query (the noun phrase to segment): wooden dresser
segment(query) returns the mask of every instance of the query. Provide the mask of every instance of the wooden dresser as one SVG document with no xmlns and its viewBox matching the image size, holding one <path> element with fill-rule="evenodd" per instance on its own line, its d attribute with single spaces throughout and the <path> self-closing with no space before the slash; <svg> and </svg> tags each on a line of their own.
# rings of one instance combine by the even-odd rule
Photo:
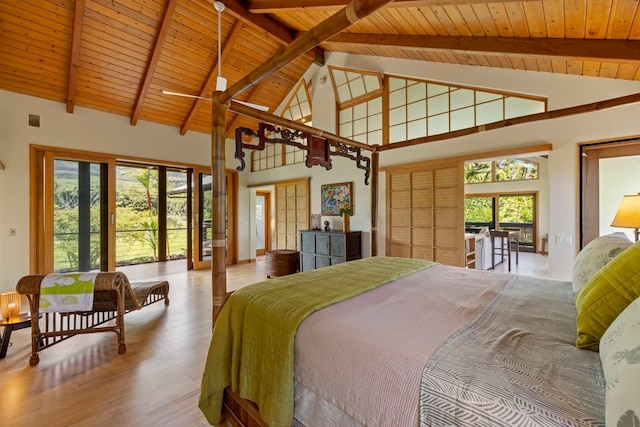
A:
<svg viewBox="0 0 640 427">
<path fill-rule="evenodd" d="M 336 231 L 323 231 L 307 230 L 305 231 L 300 231 L 300 271 L 306 271 L 361 258 L 361 231 L 342 232 Z"/>
</svg>

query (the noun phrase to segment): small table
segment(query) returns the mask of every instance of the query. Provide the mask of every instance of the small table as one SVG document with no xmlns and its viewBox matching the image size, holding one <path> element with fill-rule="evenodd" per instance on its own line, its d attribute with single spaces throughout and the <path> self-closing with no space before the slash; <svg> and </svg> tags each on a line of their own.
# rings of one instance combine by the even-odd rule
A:
<svg viewBox="0 0 640 427">
<path fill-rule="evenodd" d="M 8 318 L 3 318 L 0 322 L 0 326 L 4 326 L 4 331 L 2 335 L 0 348 L 0 359 L 5 358 L 6 354 L 9 344 L 12 331 L 27 328 L 31 326 L 31 318 L 30 314 L 20 314 L 19 316 L 15 316 Z"/>
</svg>

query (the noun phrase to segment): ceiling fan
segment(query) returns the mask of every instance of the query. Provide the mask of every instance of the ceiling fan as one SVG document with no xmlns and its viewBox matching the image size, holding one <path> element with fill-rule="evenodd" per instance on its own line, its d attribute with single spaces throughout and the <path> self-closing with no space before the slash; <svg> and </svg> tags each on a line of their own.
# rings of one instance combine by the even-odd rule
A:
<svg viewBox="0 0 640 427">
<path fill-rule="evenodd" d="M 216 91 L 221 92 L 225 92 L 227 85 L 227 79 L 221 75 L 222 66 L 221 45 L 221 17 L 222 13 L 225 9 L 225 5 L 220 1 L 214 1 L 214 7 L 217 11 L 218 25 L 218 40 L 217 44 L 218 54 L 218 75 L 216 81 Z M 168 95 L 187 97 L 190 98 L 207 100 L 211 101 L 213 99 L 210 98 L 165 90 L 163 88 L 162 93 Z M 265 106 L 244 101 L 233 99 L 233 101 L 247 106 L 262 111 L 269 111 L 269 108 Z"/>
</svg>

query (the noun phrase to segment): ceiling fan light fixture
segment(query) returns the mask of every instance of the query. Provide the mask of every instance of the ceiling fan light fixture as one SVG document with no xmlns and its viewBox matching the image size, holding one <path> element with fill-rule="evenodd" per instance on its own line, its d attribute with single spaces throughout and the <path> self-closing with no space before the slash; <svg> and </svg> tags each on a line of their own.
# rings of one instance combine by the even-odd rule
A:
<svg viewBox="0 0 640 427">
<path fill-rule="evenodd" d="M 220 92 L 224 92 L 226 90 L 227 84 L 227 80 L 225 77 L 219 76 L 218 76 L 216 80 L 216 91 Z"/>
</svg>

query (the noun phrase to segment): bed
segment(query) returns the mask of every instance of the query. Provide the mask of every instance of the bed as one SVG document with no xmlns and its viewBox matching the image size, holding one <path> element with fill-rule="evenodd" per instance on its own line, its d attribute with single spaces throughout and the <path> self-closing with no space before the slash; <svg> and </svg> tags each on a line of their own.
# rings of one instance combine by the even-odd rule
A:
<svg viewBox="0 0 640 427">
<path fill-rule="evenodd" d="M 202 383 L 200 407 L 211 424 L 218 424 L 223 409 L 233 424 L 283 426 L 297 425 L 374 426 L 516 426 L 605 426 L 606 384 L 601 352 L 576 348 L 576 307 L 573 283 L 439 265 L 424 261 L 382 257 L 374 257 L 271 280 L 236 291 L 227 301 L 216 324 Z M 250 401 L 251 422 L 236 413 L 236 403 Z M 327 302 L 321 302 L 327 286 L 330 290 Z M 640 262 L 640 246 L 636 245 L 634 255 Z M 314 301 L 308 304 L 308 293 Z"/>
</svg>

